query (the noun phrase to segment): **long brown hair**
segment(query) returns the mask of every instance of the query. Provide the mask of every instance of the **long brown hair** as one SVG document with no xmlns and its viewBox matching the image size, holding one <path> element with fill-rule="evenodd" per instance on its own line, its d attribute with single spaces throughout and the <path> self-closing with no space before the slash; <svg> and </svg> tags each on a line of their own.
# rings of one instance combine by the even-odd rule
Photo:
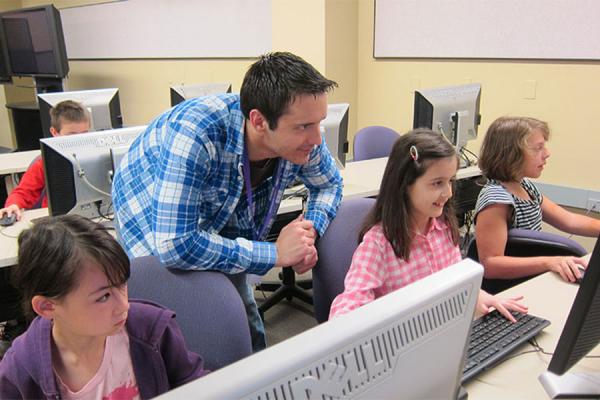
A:
<svg viewBox="0 0 600 400">
<path fill-rule="evenodd" d="M 396 256 L 405 260 L 409 260 L 412 237 L 410 229 L 410 219 L 411 209 L 408 189 L 415 181 L 427 171 L 432 161 L 453 156 L 457 157 L 454 147 L 440 134 L 430 130 L 419 128 L 402 135 L 395 143 L 388 160 L 375 206 L 367 217 L 359 236 L 359 242 L 363 240 L 364 234 L 376 224 L 381 223 L 385 237 L 390 243 Z M 444 206 L 442 217 L 450 228 L 453 242 L 457 246 L 459 237 L 458 226 L 454 210 L 452 198 Z M 413 145 L 418 150 L 418 159 L 414 161 L 410 150 Z"/>
</svg>

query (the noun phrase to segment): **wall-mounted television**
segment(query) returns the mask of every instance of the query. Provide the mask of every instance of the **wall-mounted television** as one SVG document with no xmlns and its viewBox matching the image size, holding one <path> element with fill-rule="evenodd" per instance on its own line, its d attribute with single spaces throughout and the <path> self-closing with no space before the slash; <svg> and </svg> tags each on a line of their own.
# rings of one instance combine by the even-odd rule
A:
<svg viewBox="0 0 600 400">
<path fill-rule="evenodd" d="M 7 56 L 6 44 L 6 40 L 3 32 L 0 28 L 0 84 L 7 83 L 12 83 L 12 78 L 10 74 L 9 64 Z"/>
<path fill-rule="evenodd" d="M 68 74 L 69 68 L 60 15 L 59 11 L 52 5 L 41 6 L 8 11 L 0 14 L 0 27 L 6 43 L 6 48 L 3 54 L 8 61 L 9 73 L 15 76 L 25 76 L 63 78 Z"/>
</svg>

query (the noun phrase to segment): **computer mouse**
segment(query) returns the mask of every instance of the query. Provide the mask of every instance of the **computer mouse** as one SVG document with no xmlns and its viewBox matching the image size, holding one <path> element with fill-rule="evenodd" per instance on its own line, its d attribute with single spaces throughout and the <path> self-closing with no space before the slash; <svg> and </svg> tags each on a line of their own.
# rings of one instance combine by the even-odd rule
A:
<svg viewBox="0 0 600 400">
<path fill-rule="evenodd" d="M 0 226 L 9 226 L 13 225 L 16 221 L 16 214 L 12 214 L 8 215 L 8 214 L 0 218 Z"/>
<path fill-rule="evenodd" d="M 581 284 L 583 280 L 585 272 L 586 271 L 584 267 L 578 266 L 578 268 L 581 274 L 581 277 L 576 279 L 576 283 L 579 284 Z"/>
</svg>

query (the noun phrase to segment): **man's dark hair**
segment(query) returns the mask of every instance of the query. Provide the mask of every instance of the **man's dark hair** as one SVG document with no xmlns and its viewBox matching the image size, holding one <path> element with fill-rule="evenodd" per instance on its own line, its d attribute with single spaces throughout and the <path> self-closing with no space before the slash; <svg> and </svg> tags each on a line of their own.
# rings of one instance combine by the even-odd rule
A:
<svg viewBox="0 0 600 400">
<path fill-rule="evenodd" d="M 125 252 L 116 240 L 109 234 L 104 226 L 78 215 L 64 215 L 55 217 L 47 217 L 35 223 L 33 227 L 22 232 L 19 237 L 18 265 L 12 270 L 12 284 L 21 291 L 23 308 L 27 318 L 35 317 L 31 303 L 32 298 L 37 294 L 58 300 L 76 288 L 79 282 L 80 275 L 86 263 L 97 265 L 105 274 L 110 284 L 117 287 L 128 280 L 130 272 L 130 262 Z"/>
<path fill-rule="evenodd" d="M 278 120 L 286 111 L 289 105 L 294 101 L 297 96 L 311 94 L 316 96 L 327 92 L 337 87 L 337 83 L 326 78 L 311 65 L 301 58 L 288 52 L 274 52 L 261 56 L 258 61 L 251 65 L 244 78 L 240 92 L 241 109 L 245 118 L 248 119 L 251 110 L 256 109 L 261 112 L 268 122 L 270 130 L 276 129 Z"/>
</svg>

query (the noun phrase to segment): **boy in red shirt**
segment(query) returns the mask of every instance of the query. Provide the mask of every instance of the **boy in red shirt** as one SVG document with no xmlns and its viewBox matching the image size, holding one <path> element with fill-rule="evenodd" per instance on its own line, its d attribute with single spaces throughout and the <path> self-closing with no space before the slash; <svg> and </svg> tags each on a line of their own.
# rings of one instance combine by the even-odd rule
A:
<svg viewBox="0 0 600 400">
<path fill-rule="evenodd" d="M 5 203 L 5 208 L 0 209 L 0 218 L 6 215 L 16 214 L 16 219 L 20 220 L 24 209 L 36 208 L 36 206 L 47 207 L 47 197 L 45 191 L 45 181 L 43 163 L 42 157 L 38 157 L 30 166 L 21 179 L 20 183 L 9 195 Z M 61 136 L 88 132 L 90 127 L 90 116 L 88 111 L 80 104 L 74 101 L 68 100 L 59 103 L 50 110 L 51 122 L 50 133 L 54 136 Z"/>
</svg>

